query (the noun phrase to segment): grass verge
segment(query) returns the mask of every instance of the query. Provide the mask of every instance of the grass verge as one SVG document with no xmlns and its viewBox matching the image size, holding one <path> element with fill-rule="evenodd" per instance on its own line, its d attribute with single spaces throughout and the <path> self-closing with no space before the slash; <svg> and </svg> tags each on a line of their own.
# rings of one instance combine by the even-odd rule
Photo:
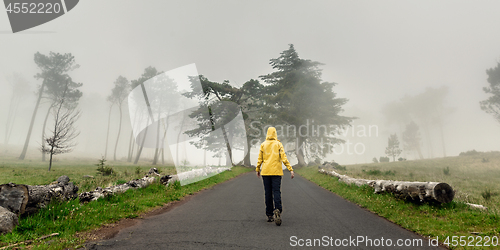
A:
<svg viewBox="0 0 500 250">
<path fill-rule="evenodd" d="M 124 218 L 136 218 L 142 213 L 146 212 L 170 202 L 178 200 L 188 195 L 193 194 L 201 190 L 206 189 L 235 177 L 243 173 L 251 171 L 253 169 L 241 167 L 233 167 L 231 171 L 227 171 L 204 180 L 184 186 L 180 186 L 179 182 L 168 187 L 156 183 L 145 188 L 129 190 L 125 193 L 100 199 L 96 201 L 85 204 L 80 204 L 78 200 L 66 202 L 54 202 L 47 208 L 33 215 L 20 219 L 20 223 L 10 234 L 0 235 L 0 247 L 27 240 L 32 240 L 53 233 L 59 233 L 60 235 L 55 237 L 31 244 L 32 249 L 56 249 L 75 248 L 84 243 L 86 239 L 75 237 L 75 233 L 82 232 L 95 229 L 105 224 L 112 223 Z M 51 240 L 50 246 L 44 242 Z"/>
<path fill-rule="evenodd" d="M 318 173 L 318 167 L 310 167 L 306 168 L 296 169 L 297 173 L 320 186 L 337 194 L 344 198 L 361 206 L 407 229 L 427 237 L 434 239 L 438 238 L 441 243 L 445 242 L 446 238 L 449 237 L 450 249 L 500 249 L 499 246 L 480 247 L 472 246 L 468 246 L 469 241 L 478 246 L 478 237 L 482 237 L 483 241 L 479 244 L 484 245 L 484 240 L 485 236 L 494 237 L 499 237 L 500 229 L 500 216 L 495 212 L 483 212 L 470 208 L 462 202 L 453 202 L 446 204 L 441 204 L 415 203 L 397 199 L 390 194 L 374 194 L 373 189 L 367 186 L 358 187 L 354 185 L 349 185 L 339 182 L 337 178 Z M 465 236 L 467 246 L 461 246 L 459 241 L 457 246 L 453 246 L 452 236 Z"/>
</svg>

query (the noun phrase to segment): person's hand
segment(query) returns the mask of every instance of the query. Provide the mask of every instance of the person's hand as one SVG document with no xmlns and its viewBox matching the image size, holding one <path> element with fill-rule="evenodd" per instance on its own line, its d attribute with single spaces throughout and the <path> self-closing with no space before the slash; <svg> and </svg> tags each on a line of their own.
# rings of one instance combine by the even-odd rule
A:
<svg viewBox="0 0 500 250">
<path fill-rule="evenodd" d="M 260 177 L 260 172 L 257 171 L 256 174 L 259 179 Z"/>
<path fill-rule="evenodd" d="M 294 171 L 291 171 L 291 179 L 295 178 L 294 177 Z"/>
</svg>

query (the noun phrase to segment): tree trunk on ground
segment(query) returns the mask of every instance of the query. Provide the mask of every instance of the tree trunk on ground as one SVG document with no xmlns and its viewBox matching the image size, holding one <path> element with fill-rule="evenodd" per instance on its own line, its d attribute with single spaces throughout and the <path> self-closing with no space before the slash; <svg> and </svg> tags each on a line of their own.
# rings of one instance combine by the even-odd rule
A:
<svg viewBox="0 0 500 250">
<path fill-rule="evenodd" d="M 329 171 L 320 168 L 319 172 L 325 174 L 337 177 L 342 182 L 349 184 L 354 184 L 358 186 L 367 185 L 374 188 L 375 193 L 382 193 L 387 192 L 391 193 L 397 198 L 413 200 L 418 200 L 422 202 L 427 201 L 433 201 L 443 203 L 448 203 L 452 201 L 455 193 L 450 185 L 438 182 L 410 182 L 386 180 L 374 180 L 358 179 L 339 174 L 333 170 Z"/>
<path fill-rule="evenodd" d="M 42 136 L 41 141 L 42 145 L 45 145 L 45 137 L 46 124 L 51 110 L 53 106 L 53 104 L 51 104 L 48 109 L 45 117 L 42 129 Z M 44 163 L 46 159 L 45 155 L 46 155 L 43 151 L 42 154 L 42 160 Z"/>
<path fill-rule="evenodd" d="M 18 216 L 25 212 L 26 206 L 28 202 L 28 187 L 27 185 L 8 183 L 10 184 L 6 184 L 0 185 L 0 207 L 3 207 L 7 209 Z"/>
<path fill-rule="evenodd" d="M 304 142 L 304 138 L 299 136 L 298 138 L 297 136 L 297 142 L 295 146 L 296 146 L 296 152 L 298 163 L 298 165 L 302 166 L 306 166 L 305 160 L 304 157 L 303 146 Z"/>
<path fill-rule="evenodd" d="M 28 132 L 23 149 L 20 156 L 19 157 L 20 160 L 24 160 L 26 156 L 27 151 L 33 127 L 37 112 L 43 93 L 44 87 L 45 87 L 45 83 L 42 83 L 41 88 L 40 86 L 39 94 L 32 116 L 29 129 Z"/>
<path fill-rule="evenodd" d="M 97 188 L 93 191 L 81 193 L 79 196 L 80 202 L 85 202 L 94 201 L 102 197 L 106 197 L 107 196 L 125 192 L 129 189 L 134 188 L 143 188 L 148 186 L 156 180 L 154 176 L 160 176 L 156 168 L 151 168 L 144 178 L 133 180 L 126 183 L 114 186 L 109 187 L 104 189 L 100 187 Z"/>
<path fill-rule="evenodd" d="M 7 209 L 1 206 L 0 207 L 0 234 L 8 233 L 12 231 L 19 223 L 18 216 Z M 0 249 L 4 249 L 2 248 L 4 247 L 0 248 Z"/>
<path fill-rule="evenodd" d="M 106 138 L 105 151 L 104 159 L 105 158 L 106 160 L 107 156 L 108 144 L 109 138 L 110 122 L 111 117 L 111 113 L 113 105 L 111 105 L 110 108 L 108 115 L 108 122 Z"/>
<path fill-rule="evenodd" d="M 122 123 L 122 112 L 121 103 L 119 103 L 119 115 L 120 113 L 119 120 L 119 126 L 117 138 L 114 151 L 114 161 L 116 161 L 116 156 L 117 148 L 120 136 Z"/>
<path fill-rule="evenodd" d="M 0 199 L 0 206 L 5 207 L 11 211 L 20 215 L 25 214 L 31 214 L 47 206 L 53 199 L 68 200 L 76 199 L 78 188 L 71 182 L 69 182 L 69 178 L 66 176 L 60 176 L 54 184 L 32 186 L 28 185 L 12 184 L 13 183 L 0 185 L 0 197 L 7 197 L 7 199 Z"/>
</svg>

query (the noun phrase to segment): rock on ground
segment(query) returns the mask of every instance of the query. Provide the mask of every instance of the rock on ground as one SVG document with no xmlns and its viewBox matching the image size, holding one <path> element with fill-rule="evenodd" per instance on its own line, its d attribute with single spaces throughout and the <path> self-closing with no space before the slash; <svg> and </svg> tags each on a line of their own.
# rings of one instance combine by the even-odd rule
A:
<svg viewBox="0 0 500 250">
<path fill-rule="evenodd" d="M 19 225 L 17 215 L 11 212 L 7 209 L 3 207 L 0 206 L 0 234 L 7 233 L 11 232 L 15 226 Z"/>
</svg>

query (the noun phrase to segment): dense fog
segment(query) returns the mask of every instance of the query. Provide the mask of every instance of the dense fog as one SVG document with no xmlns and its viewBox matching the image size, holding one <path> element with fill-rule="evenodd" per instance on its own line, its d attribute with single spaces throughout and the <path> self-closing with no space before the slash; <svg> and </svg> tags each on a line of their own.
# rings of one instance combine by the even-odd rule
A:
<svg viewBox="0 0 500 250">
<path fill-rule="evenodd" d="M 219 83 L 227 79 L 232 86 L 239 87 L 251 79 L 257 79 L 265 84 L 259 77 L 274 72 L 268 60 L 276 58 L 292 44 L 300 57 L 322 63 L 322 81 L 337 83 L 333 88 L 337 98 L 348 98 L 340 115 L 354 118 L 352 124 L 336 135 L 346 142 L 338 145 L 324 160 L 334 160 L 342 164 L 366 163 L 385 155 L 389 135 L 396 133 L 403 149 L 404 132 L 411 121 L 418 125 L 421 139 L 419 150 L 404 150 L 400 157 L 412 159 L 454 156 L 467 150 L 500 151 L 500 122 L 480 108 L 480 101 L 489 98 L 482 88 L 488 86 L 486 70 L 495 67 L 500 60 L 500 4 L 496 1 L 413 1 L 174 1 L 105 1 L 85 0 L 69 13 L 53 21 L 26 31 L 12 34 L 6 13 L 0 11 L 0 154 L 15 158 L 21 153 L 36 103 L 37 91 L 42 81 L 34 77 L 40 70 L 33 61 L 35 53 L 71 53 L 79 67 L 68 73 L 74 81 L 83 84 L 79 89 L 83 93 L 77 105 L 82 112 L 76 127 L 80 131 L 74 151 L 59 157 L 82 157 L 96 159 L 104 157 L 109 113 L 110 125 L 107 158 L 112 158 L 118 132 L 119 112 L 116 106 L 110 111 L 111 103 L 107 100 L 118 77 L 123 76 L 129 81 L 139 79 L 149 65 L 160 71 L 167 71 L 195 62 L 199 74 Z M 42 126 L 50 103 L 45 97 L 41 102 L 35 120 L 27 159 L 41 159 Z M 131 137 L 131 123 L 125 98 L 121 131 L 117 149 L 117 160 L 126 161 Z M 185 158 L 192 162 L 203 162 L 203 153 L 189 144 L 184 150 Z M 145 149 L 141 157 L 145 160 L 153 160 L 155 149 Z M 207 164 L 225 164 L 225 159 L 211 157 Z M 251 163 L 257 163 L 258 143 L 252 150 Z M 173 162 L 168 147 L 165 151 L 166 161 Z M 298 161 L 290 155 L 292 164 Z"/>
</svg>

